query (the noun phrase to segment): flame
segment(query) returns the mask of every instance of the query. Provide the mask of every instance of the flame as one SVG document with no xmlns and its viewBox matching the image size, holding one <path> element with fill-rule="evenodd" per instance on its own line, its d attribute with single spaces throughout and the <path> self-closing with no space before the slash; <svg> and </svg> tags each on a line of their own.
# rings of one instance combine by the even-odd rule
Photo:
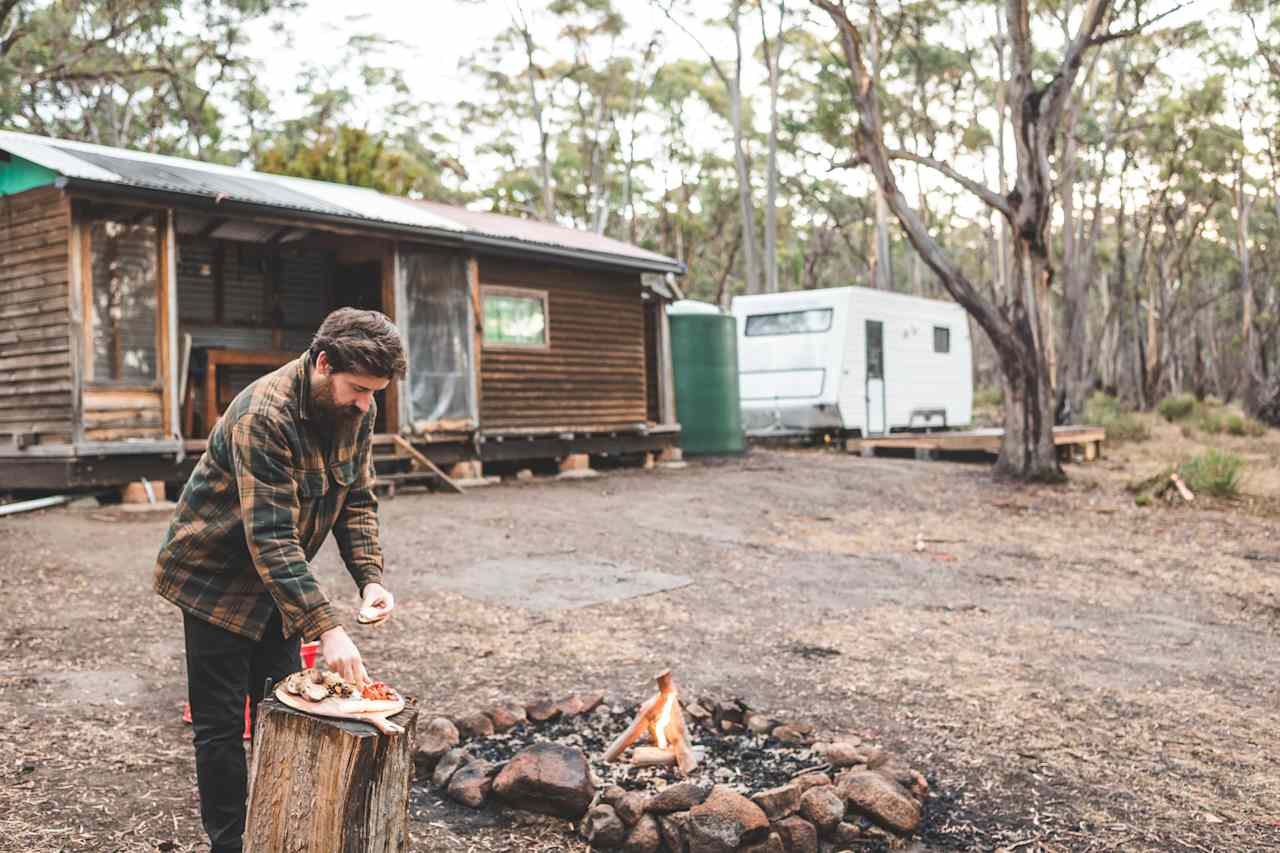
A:
<svg viewBox="0 0 1280 853">
<path fill-rule="evenodd" d="M 669 723 L 676 698 L 676 693 L 673 691 L 667 695 L 665 703 L 655 725 L 655 733 L 657 741 L 657 746 L 662 749 L 668 748 L 668 742 L 666 736 L 666 729 Z"/>
</svg>

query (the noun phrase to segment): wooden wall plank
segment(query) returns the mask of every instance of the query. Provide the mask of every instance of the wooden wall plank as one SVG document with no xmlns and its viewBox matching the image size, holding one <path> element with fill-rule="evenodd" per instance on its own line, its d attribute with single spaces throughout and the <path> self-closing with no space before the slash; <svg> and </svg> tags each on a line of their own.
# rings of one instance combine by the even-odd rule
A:
<svg viewBox="0 0 1280 853">
<path fill-rule="evenodd" d="M 548 292 L 548 348 L 522 350 L 516 347 L 484 348 L 481 366 L 481 426 L 484 431 L 555 429 L 574 424 L 604 429 L 633 427 L 648 420 L 644 305 L 639 274 L 598 272 L 542 266 L 533 262 L 484 257 L 478 259 L 481 285 L 526 288 Z"/>
<path fill-rule="evenodd" d="M 74 387 L 70 333 L 69 260 L 70 203 L 57 188 L 41 188 L 0 199 L 0 433 L 29 435 L 34 443 L 65 441 L 72 432 Z"/>
</svg>

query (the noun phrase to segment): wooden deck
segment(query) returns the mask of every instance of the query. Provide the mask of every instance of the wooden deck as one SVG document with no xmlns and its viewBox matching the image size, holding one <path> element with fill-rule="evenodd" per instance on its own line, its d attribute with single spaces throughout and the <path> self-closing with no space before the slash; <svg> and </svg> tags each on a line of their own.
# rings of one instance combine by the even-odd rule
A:
<svg viewBox="0 0 1280 853">
<path fill-rule="evenodd" d="M 848 439 L 846 445 L 847 452 L 873 455 L 877 449 L 899 449 L 916 451 L 919 457 L 948 452 L 980 452 L 997 455 L 1004 432 L 1002 428 L 985 428 L 965 431 L 949 431 L 926 433 L 904 433 Z M 1055 443 L 1062 452 L 1075 456 L 1077 447 L 1081 450 L 1084 462 L 1100 458 L 1106 436 L 1104 427 L 1094 426 L 1061 426 L 1054 428 Z"/>
</svg>

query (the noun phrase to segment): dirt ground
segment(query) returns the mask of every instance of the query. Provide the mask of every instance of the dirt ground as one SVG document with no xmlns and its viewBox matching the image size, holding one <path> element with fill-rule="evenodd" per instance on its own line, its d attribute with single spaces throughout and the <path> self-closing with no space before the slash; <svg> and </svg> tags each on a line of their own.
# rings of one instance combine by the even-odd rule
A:
<svg viewBox="0 0 1280 853">
<path fill-rule="evenodd" d="M 382 628 L 353 630 L 372 673 L 418 699 L 426 714 L 468 711 L 503 697 L 526 701 L 593 688 L 640 699 L 653 673 L 668 665 L 694 694 L 741 697 L 755 707 L 859 733 L 899 753 L 927 776 L 934 793 L 915 851 L 1256 851 L 1280 849 L 1280 654 L 1278 439 L 1221 439 L 1250 457 L 1245 499 L 1138 508 L 1124 485 L 1196 448 L 1173 427 L 1159 425 L 1151 443 L 1110 448 L 1103 462 L 1070 468 L 1067 485 L 1023 487 L 995 480 L 987 464 L 862 458 L 832 451 L 764 449 L 730 460 L 695 462 L 684 470 L 619 470 L 592 480 L 507 484 L 458 496 L 403 494 L 382 504 L 388 583 L 400 600 L 397 617 Z M 167 517 L 57 508 L 0 521 L 0 851 L 202 851 L 189 730 L 178 719 L 185 691 L 179 612 L 150 593 L 152 563 Z M 418 793 L 412 804 L 412 851 L 583 850 L 562 823 L 465 814 Z M 499 602 L 474 583 L 496 561 L 549 561 L 577 572 L 576 588 L 599 603 L 556 610 L 531 591 L 527 606 Z M 690 586 L 611 600 L 609 585 L 639 573 L 683 576 Z M 354 615 L 355 595 L 330 542 L 317 568 L 342 613 Z"/>
</svg>

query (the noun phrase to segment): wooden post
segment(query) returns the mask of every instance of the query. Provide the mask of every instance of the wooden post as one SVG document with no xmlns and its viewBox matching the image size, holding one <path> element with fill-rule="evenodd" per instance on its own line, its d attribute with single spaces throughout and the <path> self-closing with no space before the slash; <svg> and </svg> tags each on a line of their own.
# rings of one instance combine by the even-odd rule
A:
<svg viewBox="0 0 1280 853">
<path fill-rule="evenodd" d="M 370 724 L 342 719 L 325 718 L 294 711 L 272 698 L 260 703 L 252 757 L 244 849 L 265 853 L 288 850 L 292 853 L 399 853 L 407 847 L 408 798 L 418 709 L 411 705 L 391 720 L 406 729 L 403 734 L 382 735 Z"/>
</svg>

